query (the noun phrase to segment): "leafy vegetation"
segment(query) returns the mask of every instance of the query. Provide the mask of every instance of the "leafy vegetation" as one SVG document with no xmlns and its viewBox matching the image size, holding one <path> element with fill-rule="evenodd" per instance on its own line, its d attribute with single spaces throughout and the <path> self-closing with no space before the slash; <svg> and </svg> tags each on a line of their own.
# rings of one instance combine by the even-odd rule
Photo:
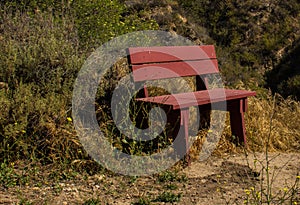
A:
<svg viewBox="0 0 300 205">
<path fill-rule="evenodd" d="M 71 120 L 71 102 L 73 83 L 79 70 L 92 48 L 116 36 L 130 31 L 157 28 L 153 21 L 139 18 L 133 15 L 123 16 L 126 11 L 126 7 L 116 1 L 72 1 L 67 2 L 61 1 L 30 1 L 23 3 L 16 1 L 2 1 L 0 5 L 0 21 L 1 25 L 0 32 L 0 82 L 1 86 L 0 95 L 0 145 L 1 160 L 7 159 L 11 161 L 19 159 L 42 159 L 45 163 L 54 162 L 69 162 L 73 159 L 84 159 L 86 155 L 80 144 L 73 127 Z"/>
<path fill-rule="evenodd" d="M 292 49 L 289 53 L 285 54 L 280 62 L 275 68 L 271 70 L 266 73 L 266 79 L 267 85 L 269 85 L 272 90 L 279 93 L 283 96 L 285 97 L 292 96 L 298 99 L 299 101 L 300 97 L 300 71 L 299 66 L 300 61 L 298 56 L 300 55 L 300 42 L 299 40 L 294 43 L 293 49 Z"/>
<path fill-rule="evenodd" d="M 167 171 L 160 173 L 158 176 L 158 181 L 161 182 L 175 182 L 173 181 L 183 182 L 187 181 L 187 179 L 185 175 L 179 175 L 174 171 Z"/>
<path fill-rule="evenodd" d="M 219 46 L 221 54 L 224 58 L 220 64 L 228 84 L 235 86 L 237 82 L 236 75 L 240 81 L 249 82 L 255 79 L 255 84 L 262 86 L 266 84 L 267 87 L 275 88 L 273 83 L 277 84 L 296 74 L 296 73 L 287 74 L 285 67 L 292 66 L 282 61 L 283 52 L 288 52 L 293 50 L 298 46 L 294 43 L 300 36 L 299 30 L 300 26 L 299 22 L 300 8 L 299 2 L 295 0 L 289 1 L 241 1 L 237 0 L 219 1 L 211 0 L 209 1 L 198 0 L 194 1 L 179 1 L 182 6 L 191 20 L 207 28 L 210 36 L 216 43 Z M 278 74 L 278 79 L 275 83 L 270 75 L 266 83 L 263 77 L 266 70 L 272 70 L 277 67 L 275 73 L 286 73 L 284 74 Z M 289 93 L 292 93 L 294 82 L 291 78 Z M 294 64 L 292 70 L 299 70 L 299 64 Z M 292 61 L 297 61 L 293 57 Z"/>
<path fill-rule="evenodd" d="M 249 141 L 249 149 L 256 151 L 265 150 L 267 138 L 271 150 L 291 151 L 299 151 L 300 145 L 299 120 L 300 110 L 299 99 L 300 93 L 299 52 L 299 14 L 300 8 L 298 0 L 282 1 L 244 1 L 234 0 L 218 1 L 214 0 L 176 1 L 153 1 L 81 0 L 49 0 L 43 1 L 39 0 L 23 1 L 14 0 L 0 2 L 0 159 L 1 163 L 0 182 L 5 188 L 26 183 L 28 177 L 15 172 L 12 163 L 24 160 L 38 162 L 42 165 L 58 164 L 68 171 L 55 171 L 48 177 L 63 180 L 77 177 L 75 172 L 69 170 L 76 166 L 91 175 L 103 169 L 91 162 L 81 145 L 73 126 L 71 114 L 71 103 L 73 84 L 78 72 L 87 56 L 101 44 L 119 35 L 138 30 L 158 29 L 165 30 L 180 34 L 198 43 L 216 43 L 221 70 L 227 86 L 246 89 L 250 88 L 258 91 L 258 98 L 249 99 L 249 111 L 246 116 L 246 123 Z M 113 67 L 104 79 L 102 91 L 96 113 L 108 121 L 99 122 L 101 128 L 112 141 L 114 146 L 127 153 L 139 155 L 149 155 L 149 148 L 155 151 L 169 144 L 169 138 L 162 138 L 147 144 L 129 140 L 118 131 L 111 120 L 110 101 L 111 93 L 122 76 L 129 72 L 127 63 L 122 61 Z M 187 180 L 185 176 L 180 176 L 175 172 L 167 171 L 158 175 L 157 180 L 170 191 L 178 188 L 177 182 L 183 183 Z M 230 142 L 232 135 L 226 127 L 216 152 L 238 151 L 235 145 Z M 276 96 L 276 111 L 273 117 L 274 128 L 270 137 L 268 128 L 269 114 L 273 109 L 273 95 L 264 88 L 270 88 L 274 92 L 279 92 L 284 98 Z M 162 202 L 179 202 L 182 195 L 167 191 L 156 197 L 153 201 Z M 200 140 L 195 143 L 191 151 L 191 155 L 198 153 L 204 135 L 199 134 Z M 141 197 L 137 204 L 150 204 L 150 199 Z M 100 203 L 97 198 L 85 201 L 86 205 Z M 61 187 L 56 188 L 61 192 Z"/>
<path fill-rule="evenodd" d="M 90 199 L 84 202 L 83 205 L 99 205 L 100 204 L 100 200 L 99 199 L 95 199 L 93 198 L 91 199 Z"/>
<path fill-rule="evenodd" d="M 12 166 L 11 166 L 7 163 L 6 162 L 2 162 L 0 165 L 0 170 L 1 168 L 0 175 L 0 182 L 3 186 L 7 188 L 10 187 L 17 186 L 15 185 L 20 185 L 22 181 L 21 182 L 22 177 L 16 173 Z"/>
<path fill-rule="evenodd" d="M 151 203 L 151 201 L 147 198 L 142 197 L 137 200 L 139 201 L 134 202 L 133 205 L 150 205 Z"/>
<path fill-rule="evenodd" d="M 181 194 L 175 194 L 171 192 L 164 192 L 158 196 L 157 197 L 154 201 L 157 202 L 179 202 L 181 197 Z"/>
</svg>

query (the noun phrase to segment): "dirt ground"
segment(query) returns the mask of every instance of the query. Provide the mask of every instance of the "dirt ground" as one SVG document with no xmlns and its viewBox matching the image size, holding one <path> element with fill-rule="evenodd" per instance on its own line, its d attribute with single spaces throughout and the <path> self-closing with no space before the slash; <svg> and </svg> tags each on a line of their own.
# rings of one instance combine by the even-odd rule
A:
<svg viewBox="0 0 300 205">
<path fill-rule="evenodd" d="M 103 173 L 90 176 L 78 175 L 71 179 L 52 181 L 48 179 L 41 179 L 26 185 L 10 187 L 11 188 L 0 187 L 0 204 L 48 204 L 52 205 L 61 204 L 93 204 L 90 199 L 98 199 L 99 204 L 122 204 L 127 205 L 136 203 L 142 199 L 146 199 L 153 204 L 193 204 L 197 205 L 218 204 L 243 204 L 247 198 L 247 192 L 254 190 L 254 192 L 262 190 L 267 187 L 268 182 L 268 178 L 266 174 L 266 158 L 265 154 L 259 153 L 246 155 L 245 154 L 227 155 L 220 157 L 212 156 L 207 160 L 203 162 L 196 161 L 192 162 L 191 166 L 176 172 L 176 178 L 171 178 L 164 181 L 160 180 L 157 176 L 141 177 L 135 178 L 131 177 L 117 176 L 112 177 Z M 278 198 L 285 193 L 290 194 L 290 190 L 294 191 L 294 200 L 295 204 L 300 204 L 300 190 L 299 186 L 293 189 L 291 189 L 300 173 L 300 153 L 271 153 L 269 156 L 269 171 L 270 177 L 269 184 L 272 189 L 273 197 Z M 157 196 L 164 192 L 171 192 L 179 196 L 179 202 L 161 202 L 164 200 L 157 200 Z M 290 200 L 282 204 L 291 204 Z"/>
</svg>

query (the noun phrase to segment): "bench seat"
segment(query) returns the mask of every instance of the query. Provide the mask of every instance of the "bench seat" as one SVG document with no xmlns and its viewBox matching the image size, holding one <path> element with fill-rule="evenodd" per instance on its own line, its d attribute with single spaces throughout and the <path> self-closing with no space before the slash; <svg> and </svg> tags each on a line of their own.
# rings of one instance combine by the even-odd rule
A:
<svg viewBox="0 0 300 205">
<path fill-rule="evenodd" d="M 227 89 L 217 88 L 216 89 L 199 91 L 186 93 L 181 93 L 169 95 L 164 95 L 151 97 L 139 98 L 135 99 L 138 101 L 142 101 L 152 103 L 172 106 L 173 110 L 187 108 L 193 106 L 205 105 L 213 103 L 221 102 L 225 101 L 245 99 L 250 96 L 255 96 L 256 94 L 254 91 Z"/>
</svg>

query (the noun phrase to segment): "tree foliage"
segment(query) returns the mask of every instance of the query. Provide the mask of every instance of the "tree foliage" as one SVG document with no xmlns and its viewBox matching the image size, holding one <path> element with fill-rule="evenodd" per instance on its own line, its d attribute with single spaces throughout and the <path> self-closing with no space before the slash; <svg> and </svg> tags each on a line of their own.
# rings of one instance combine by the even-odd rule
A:
<svg viewBox="0 0 300 205">
<path fill-rule="evenodd" d="M 265 84 L 263 75 L 267 70 L 271 70 L 277 66 L 277 71 L 284 72 L 279 65 L 282 58 L 282 53 L 289 52 L 289 49 L 293 49 L 292 44 L 300 37 L 300 26 L 299 22 L 300 12 L 300 4 L 298 0 L 282 1 L 267 1 L 263 0 L 255 1 L 225 0 L 226 1 L 208 0 L 196 0 L 194 1 L 179 1 L 181 5 L 192 20 L 207 28 L 210 35 L 215 41 L 221 51 L 219 52 L 225 55 L 226 59 L 223 62 L 225 76 L 230 83 L 234 84 L 235 79 L 241 79 L 249 82 L 251 78 L 255 79 L 259 85 L 263 86 Z M 238 75 L 238 78 L 233 77 Z"/>
</svg>

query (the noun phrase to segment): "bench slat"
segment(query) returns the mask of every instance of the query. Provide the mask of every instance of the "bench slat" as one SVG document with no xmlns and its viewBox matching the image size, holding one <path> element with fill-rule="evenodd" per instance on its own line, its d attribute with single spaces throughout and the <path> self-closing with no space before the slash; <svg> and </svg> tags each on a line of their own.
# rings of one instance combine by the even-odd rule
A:
<svg viewBox="0 0 300 205">
<path fill-rule="evenodd" d="M 204 105 L 212 103 L 220 102 L 225 100 L 228 101 L 230 100 L 246 98 L 250 96 L 254 96 L 257 94 L 256 93 L 252 91 L 227 89 L 217 88 L 218 89 L 208 90 L 198 91 L 196 92 L 182 93 L 170 95 L 166 95 L 151 97 L 143 98 L 139 98 L 136 100 L 147 102 L 161 104 L 165 105 L 169 105 L 173 107 L 173 109 L 178 109 L 187 108 L 193 106 Z"/>
<path fill-rule="evenodd" d="M 135 82 L 150 80 L 154 80 L 170 78 L 181 77 L 195 76 L 215 73 L 219 73 L 218 64 L 217 59 L 207 60 L 179 62 L 175 62 L 155 64 L 132 65 L 133 77 Z"/>
<path fill-rule="evenodd" d="M 134 47 L 128 48 L 128 53 L 130 60 L 130 64 L 134 65 L 135 64 L 153 63 L 172 62 L 176 61 L 195 60 L 213 59 L 217 57 L 216 56 L 215 50 L 213 45 L 205 45 L 201 46 L 175 46 L 153 47 Z"/>
</svg>

